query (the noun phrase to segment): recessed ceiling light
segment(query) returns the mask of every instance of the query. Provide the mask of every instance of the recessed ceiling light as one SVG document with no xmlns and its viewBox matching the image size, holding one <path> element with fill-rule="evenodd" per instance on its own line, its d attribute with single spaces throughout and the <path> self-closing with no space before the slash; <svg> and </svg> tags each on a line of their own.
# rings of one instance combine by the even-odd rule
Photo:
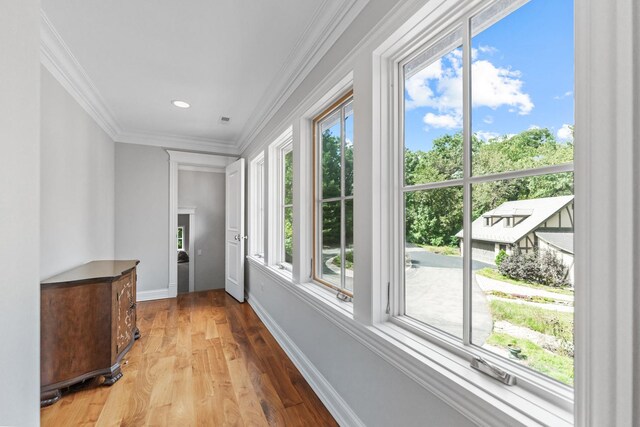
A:
<svg viewBox="0 0 640 427">
<path fill-rule="evenodd" d="M 174 100 L 170 102 L 176 107 L 185 109 L 190 107 L 190 104 L 184 101 L 178 100 Z"/>
</svg>

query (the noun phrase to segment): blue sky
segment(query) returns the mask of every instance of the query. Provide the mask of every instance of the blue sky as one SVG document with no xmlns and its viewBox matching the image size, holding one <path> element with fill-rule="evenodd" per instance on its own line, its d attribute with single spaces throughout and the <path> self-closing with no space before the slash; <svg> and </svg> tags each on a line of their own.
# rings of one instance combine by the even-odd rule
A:
<svg viewBox="0 0 640 427">
<path fill-rule="evenodd" d="M 572 138 L 566 127 L 574 124 L 574 75 L 573 0 L 533 0 L 476 36 L 472 40 L 473 57 L 472 74 L 473 100 L 472 131 L 484 139 L 521 132 L 533 126 L 550 128 L 560 141 Z M 462 76 L 461 50 L 457 49 L 421 70 L 405 82 L 405 147 L 414 150 L 429 150 L 435 138 L 461 130 Z"/>
</svg>

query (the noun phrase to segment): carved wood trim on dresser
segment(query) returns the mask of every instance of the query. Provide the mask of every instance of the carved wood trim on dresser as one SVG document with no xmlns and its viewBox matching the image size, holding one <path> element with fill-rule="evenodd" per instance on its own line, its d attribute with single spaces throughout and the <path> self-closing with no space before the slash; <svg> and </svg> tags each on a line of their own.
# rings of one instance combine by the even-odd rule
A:
<svg viewBox="0 0 640 427">
<path fill-rule="evenodd" d="M 60 398 L 62 389 L 84 380 L 101 375 L 105 377 L 104 384 L 111 385 L 123 376 L 120 367 L 121 360 L 140 336 L 136 323 L 136 267 L 139 260 L 105 260 L 90 262 L 46 280 L 41 283 L 41 407 L 53 404 Z"/>
</svg>

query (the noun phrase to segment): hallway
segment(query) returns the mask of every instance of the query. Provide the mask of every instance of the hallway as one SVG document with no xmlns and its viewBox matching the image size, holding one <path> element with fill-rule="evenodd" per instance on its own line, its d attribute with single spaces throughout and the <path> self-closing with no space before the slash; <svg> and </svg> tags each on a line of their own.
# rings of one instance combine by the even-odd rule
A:
<svg viewBox="0 0 640 427">
<path fill-rule="evenodd" d="M 46 426 L 77 425 L 165 425 L 169 426 L 212 425 L 337 425 L 322 403 L 247 303 L 239 304 L 221 290 L 179 295 L 174 299 L 138 303 L 138 323 L 142 336 L 123 360 L 123 378 L 110 387 L 99 386 L 102 378 L 77 387 L 75 392 L 65 393 L 59 402 L 41 411 L 41 425 Z"/>
</svg>

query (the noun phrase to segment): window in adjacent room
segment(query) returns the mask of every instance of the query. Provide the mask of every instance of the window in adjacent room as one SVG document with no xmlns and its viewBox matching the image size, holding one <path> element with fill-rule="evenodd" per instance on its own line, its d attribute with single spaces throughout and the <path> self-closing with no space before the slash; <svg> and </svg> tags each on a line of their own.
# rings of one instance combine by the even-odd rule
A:
<svg viewBox="0 0 640 427">
<path fill-rule="evenodd" d="M 177 250 L 184 250 L 184 228 L 183 226 L 179 226 L 177 232 Z"/>
</svg>

